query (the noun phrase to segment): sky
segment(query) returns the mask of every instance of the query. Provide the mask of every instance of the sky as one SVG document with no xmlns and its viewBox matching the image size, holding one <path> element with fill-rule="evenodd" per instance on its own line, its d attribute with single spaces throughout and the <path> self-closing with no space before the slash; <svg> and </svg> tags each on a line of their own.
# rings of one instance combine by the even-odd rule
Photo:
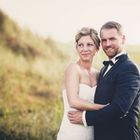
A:
<svg viewBox="0 0 140 140">
<path fill-rule="evenodd" d="M 53 37 L 56 40 L 63 42 L 68 42 L 74 40 L 74 37 L 78 30 L 86 26 L 92 27 L 99 31 L 100 27 L 106 22 L 111 20 L 119 22 L 123 25 L 127 43 L 130 44 L 140 44 L 140 0 L 0 0 L 0 8 L 18 24 L 24 28 L 29 28 L 33 32 L 42 36 L 46 38 L 49 36 Z"/>
</svg>

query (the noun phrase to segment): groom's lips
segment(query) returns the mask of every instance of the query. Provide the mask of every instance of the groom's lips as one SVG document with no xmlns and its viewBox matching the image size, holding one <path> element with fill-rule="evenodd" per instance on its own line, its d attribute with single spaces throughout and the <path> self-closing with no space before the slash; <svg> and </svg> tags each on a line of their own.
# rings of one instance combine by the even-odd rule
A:
<svg viewBox="0 0 140 140">
<path fill-rule="evenodd" d="M 108 52 L 112 52 L 113 49 L 111 48 L 106 48 L 105 51 Z"/>
</svg>

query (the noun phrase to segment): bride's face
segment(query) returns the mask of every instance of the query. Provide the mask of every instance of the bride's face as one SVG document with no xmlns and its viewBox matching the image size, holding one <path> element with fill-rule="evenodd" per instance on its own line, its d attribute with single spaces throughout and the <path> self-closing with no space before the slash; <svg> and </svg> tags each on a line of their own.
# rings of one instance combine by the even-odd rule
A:
<svg viewBox="0 0 140 140">
<path fill-rule="evenodd" d="M 81 60 L 83 61 L 87 61 L 92 62 L 92 60 L 95 54 L 97 53 L 98 49 L 96 47 L 94 42 L 89 35 L 85 36 L 82 36 L 78 41 L 76 45 L 76 48 Z"/>
</svg>

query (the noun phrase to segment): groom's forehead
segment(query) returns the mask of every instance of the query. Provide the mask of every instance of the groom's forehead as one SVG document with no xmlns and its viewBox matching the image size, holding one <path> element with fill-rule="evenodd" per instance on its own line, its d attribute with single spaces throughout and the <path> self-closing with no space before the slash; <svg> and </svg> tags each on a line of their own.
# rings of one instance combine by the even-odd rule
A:
<svg viewBox="0 0 140 140">
<path fill-rule="evenodd" d="M 104 39 L 109 38 L 113 37 L 118 36 L 118 33 L 116 29 L 114 28 L 110 29 L 103 29 L 101 32 L 101 39 L 102 39 L 106 38 Z"/>
</svg>

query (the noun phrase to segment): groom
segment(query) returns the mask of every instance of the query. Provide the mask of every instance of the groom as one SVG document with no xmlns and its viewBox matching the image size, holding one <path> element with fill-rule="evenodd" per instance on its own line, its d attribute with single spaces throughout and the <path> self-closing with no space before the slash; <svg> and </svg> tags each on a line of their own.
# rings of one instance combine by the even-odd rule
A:
<svg viewBox="0 0 140 140">
<path fill-rule="evenodd" d="M 88 111 L 81 112 L 81 111 L 74 112 L 72 111 L 68 113 L 69 120 L 73 123 L 77 123 L 87 125 L 89 126 L 94 125 L 94 133 L 95 137 L 94 140 L 140 140 L 138 132 L 138 120 L 140 100 L 140 76 L 139 71 L 135 64 L 129 59 L 124 49 L 125 40 L 125 36 L 123 34 L 122 30 L 122 26 L 116 22 L 112 21 L 106 23 L 102 26 L 100 31 L 101 41 L 102 47 L 105 53 L 108 57 L 110 61 L 108 62 L 104 62 L 105 66 L 101 70 L 98 81 L 97 86 L 95 97 L 95 103 L 104 104 L 110 103 L 107 106 L 100 110 Z"/>
</svg>

